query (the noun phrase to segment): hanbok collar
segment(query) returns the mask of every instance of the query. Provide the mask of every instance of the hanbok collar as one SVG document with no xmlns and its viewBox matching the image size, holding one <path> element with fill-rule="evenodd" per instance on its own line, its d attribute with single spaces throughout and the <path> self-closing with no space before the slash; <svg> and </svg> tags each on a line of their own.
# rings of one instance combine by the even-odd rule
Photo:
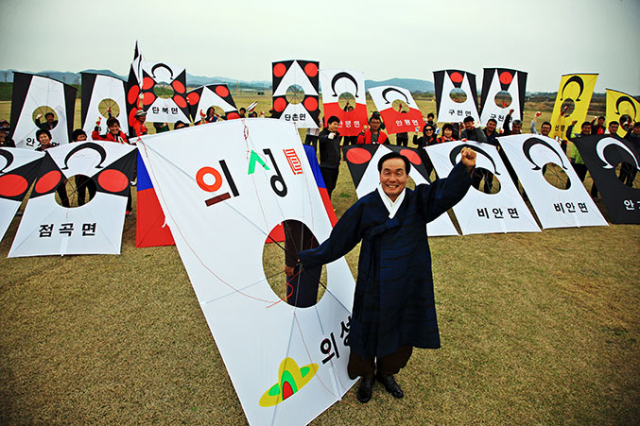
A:
<svg viewBox="0 0 640 426">
<path fill-rule="evenodd" d="M 400 195 L 396 198 L 395 202 L 391 200 L 388 196 L 383 190 L 380 184 L 377 185 L 377 190 L 385 206 L 389 213 L 389 218 L 394 218 L 402 203 L 405 197 L 406 189 L 405 187 Z"/>
</svg>

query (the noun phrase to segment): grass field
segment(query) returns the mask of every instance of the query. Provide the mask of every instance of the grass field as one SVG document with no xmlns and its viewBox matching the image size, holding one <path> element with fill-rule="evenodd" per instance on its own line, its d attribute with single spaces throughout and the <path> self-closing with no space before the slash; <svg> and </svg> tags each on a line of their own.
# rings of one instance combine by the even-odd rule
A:
<svg viewBox="0 0 640 426">
<path fill-rule="evenodd" d="M 439 351 L 416 350 L 407 367 L 397 377 L 407 396 L 396 401 L 377 384 L 372 399 L 366 406 L 356 402 L 354 389 L 312 423 L 320 425 L 365 425 L 394 424 L 427 425 L 508 424 L 632 425 L 640 423 L 640 319 L 637 312 L 640 300 L 640 226 L 614 225 L 607 227 L 549 230 L 540 233 L 474 235 L 431 239 L 436 297 L 443 347 Z M 0 424 L 190 424 L 243 425 L 246 419 L 175 247 L 135 248 L 136 215 L 126 219 L 121 256 L 53 256 L 0 260 Z M 357 198 L 345 163 L 332 199 L 339 217 Z M 270 97 L 236 96 L 238 107 L 258 100 L 258 110 L 269 111 Z M 16 217 L 0 246 L 0 255 L 5 258 L 20 220 Z M 346 257 L 351 269 L 356 272 L 358 248 Z M 435 110 L 435 103 L 418 101 L 424 113 Z M 0 117 L 8 117 L 9 103 L 0 103 Z M 526 111 L 525 124 L 539 107 L 534 105 Z M 551 110 L 544 110 L 541 120 L 548 119 Z"/>
</svg>

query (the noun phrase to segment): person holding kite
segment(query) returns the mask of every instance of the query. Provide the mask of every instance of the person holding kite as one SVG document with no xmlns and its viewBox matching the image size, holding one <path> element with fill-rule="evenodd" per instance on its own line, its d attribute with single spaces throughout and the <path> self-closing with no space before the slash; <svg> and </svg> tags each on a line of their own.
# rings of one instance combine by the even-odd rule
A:
<svg viewBox="0 0 640 426">
<path fill-rule="evenodd" d="M 471 185 L 471 178 L 476 162 L 476 152 L 469 148 L 462 148 L 460 161 L 446 178 L 437 180 L 430 184 L 417 185 L 414 191 L 406 188 L 411 165 L 406 157 L 397 152 L 389 152 L 378 161 L 380 184 L 378 188 L 355 203 L 339 220 L 328 239 L 317 248 L 300 252 L 299 259 L 304 269 L 309 269 L 332 262 L 346 254 L 361 242 L 354 301 L 348 338 L 351 351 L 348 366 L 350 378 L 362 377 L 357 395 L 360 402 L 365 403 L 370 400 L 375 379 L 381 382 L 389 393 L 397 399 L 405 395 L 393 376 L 408 363 L 414 347 L 435 349 L 441 347 L 436 315 L 430 253 L 425 225 L 455 205 L 465 196 Z"/>
</svg>

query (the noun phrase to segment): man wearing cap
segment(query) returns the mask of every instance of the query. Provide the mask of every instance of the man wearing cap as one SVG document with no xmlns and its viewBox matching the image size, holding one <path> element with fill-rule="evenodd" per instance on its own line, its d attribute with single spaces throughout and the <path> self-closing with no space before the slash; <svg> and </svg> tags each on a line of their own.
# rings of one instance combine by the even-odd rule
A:
<svg viewBox="0 0 640 426">
<path fill-rule="evenodd" d="M 430 253 L 425 225 L 459 202 L 467 192 L 471 184 L 470 174 L 475 166 L 476 154 L 470 147 L 461 150 L 461 162 L 455 166 L 447 178 L 435 180 L 432 184 L 417 185 L 414 191 L 406 188 L 410 166 L 409 159 L 396 152 L 389 152 L 378 161 L 380 184 L 378 188 L 356 202 L 339 220 L 327 240 L 317 248 L 300 252 L 299 258 L 304 269 L 309 269 L 338 260 L 361 242 L 357 278 L 348 340 L 351 351 L 348 366 L 348 373 L 351 378 L 362 377 L 357 395 L 360 402 L 365 403 L 371 398 L 374 381 L 378 380 L 393 397 L 402 398 L 404 394 L 394 377 L 408 362 L 414 347 L 435 349 L 441 347 L 436 315 Z"/>
<path fill-rule="evenodd" d="M 147 134 L 147 129 L 145 125 L 146 117 L 147 114 L 146 111 L 140 110 L 136 112 L 134 120 L 130 127 L 131 127 L 130 133 L 132 138 L 139 137 Z"/>
<path fill-rule="evenodd" d="M 359 134 L 357 140 L 357 144 L 383 144 L 388 143 L 388 137 L 386 133 L 381 130 L 382 123 L 380 115 L 377 111 L 371 114 L 369 121 L 369 129 L 365 130 Z"/>
</svg>

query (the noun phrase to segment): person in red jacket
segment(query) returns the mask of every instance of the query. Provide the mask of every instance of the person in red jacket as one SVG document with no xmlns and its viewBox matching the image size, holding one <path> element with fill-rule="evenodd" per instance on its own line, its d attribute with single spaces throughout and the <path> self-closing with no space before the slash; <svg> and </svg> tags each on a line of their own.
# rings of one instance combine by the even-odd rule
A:
<svg viewBox="0 0 640 426">
<path fill-rule="evenodd" d="M 108 141 L 120 143 L 125 144 L 129 144 L 127 136 L 120 129 L 120 124 L 116 117 L 112 117 L 107 120 L 107 126 L 109 130 L 108 134 L 102 135 L 99 134 L 99 128 L 97 125 L 92 134 L 92 139 L 98 141 Z M 132 198 L 131 193 L 129 190 L 126 212 L 127 216 L 131 215 L 132 211 Z M 100 119 L 96 122 L 99 124 Z"/>
<path fill-rule="evenodd" d="M 130 135 L 132 138 L 141 136 L 147 134 L 147 129 L 145 125 L 146 117 L 147 114 L 146 111 L 140 110 L 136 112 L 134 120 L 130 127 Z"/>
<path fill-rule="evenodd" d="M 116 117 L 112 117 L 107 120 L 107 126 L 109 131 L 104 135 L 99 135 L 99 125 L 100 119 L 98 119 L 97 124 L 92 134 L 92 139 L 100 141 L 107 141 L 116 142 L 124 144 L 129 144 L 128 138 L 125 133 L 120 130 L 120 124 Z"/>
<path fill-rule="evenodd" d="M 387 134 L 380 129 L 382 124 L 379 112 L 374 112 L 369 120 L 369 129 L 365 130 L 358 135 L 357 144 L 382 144 L 389 143 Z"/>
</svg>

